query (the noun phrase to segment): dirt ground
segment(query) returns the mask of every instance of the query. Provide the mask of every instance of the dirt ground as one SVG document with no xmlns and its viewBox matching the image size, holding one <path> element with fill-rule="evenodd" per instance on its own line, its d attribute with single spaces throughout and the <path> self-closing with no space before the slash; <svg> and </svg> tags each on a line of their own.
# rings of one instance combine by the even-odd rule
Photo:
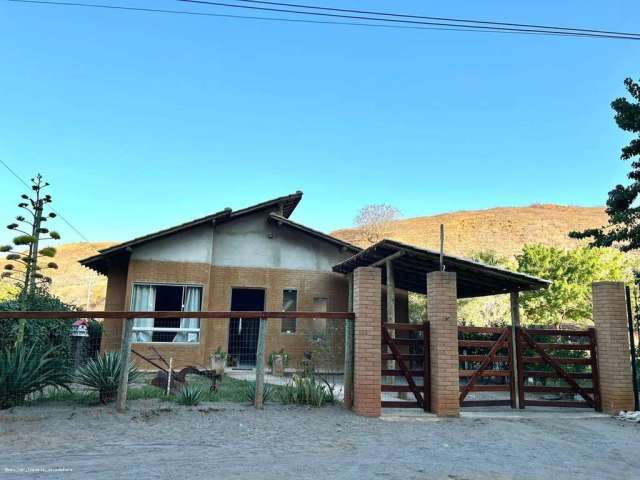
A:
<svg viewBox="0 0 640 480">
<path fill-rule="evenodd" d="M 263 412 L 238 404 L 211 403 L 197 407 L 185 407 L 154 400 L 134 401 L 128 414 L 117 414 L 113 408 L 57 403 L 16 408 L 0 412 L 0 478 L 113 479 L 117 478 L 152 479 L 297 479 L 449 479 L 461 480 L 492 479 L 640 479 L 640 425 L 603 416 L 528 411 L 522 416 L 470 412 L 459 419 L 440 420 L 425 416 L 370 419 L 359 417 L 339 407 L 315 409 L 268 404 Z"/>
</svg>

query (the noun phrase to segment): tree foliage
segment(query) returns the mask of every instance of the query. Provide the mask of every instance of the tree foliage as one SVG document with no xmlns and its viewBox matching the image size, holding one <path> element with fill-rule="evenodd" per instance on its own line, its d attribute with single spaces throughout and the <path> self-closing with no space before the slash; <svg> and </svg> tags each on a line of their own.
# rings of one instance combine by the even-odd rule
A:
<svg viewBox="0 0 640 480">
<path fill-rule="evenodd" d="M 636 201 L 640 192 L 640 83 L 634 82 L 631 78 L 627 78 L 624 83 L 627 90 L 632 99 L 631 101 L 623 97 L 615 99 L 610 105 L 615 112 L 615 121 L 622 130 L 636 135 L 627 146 L 622 148 L 621 155 L 622 160 L 631 160 L 631 170 L 627 176 L 632 182 L 626 186 L 619 184 L 609 192 L 606 212 L 609 217 L 609 225 L 602 228 L 589 229 L 579 232 L 571 232 L 570 236 L 574 238 L 592 238 L 591 245 L 599 247 L 617 246 L 624 251 L 640 249 L 640 209 Z"/>
<path fill-rule="evenodd" d="M 367 205 L 360 209 L 354 220 L 354 225 L 358 227 L 363 240 L 370 244 L 376 243 L 384 238 L 389 234 L 389 223 L 400 218 L 400 211 L 395 207 L 385 204 L 372 204 Z"/>
<path fill-rule="evenodd" d="M 46 212 L 47 207 L 52 201 L 51 195 L 42 193 L 49 185 L 40 174 L 31 179 L 32 196 L 25 194 L 21 196 L 22 201 L 16 206 L 25 211 L 26 215 L 19 215 L 15 217 L 15 222 L 8 224 L 6 228 L 19 234 L 13 238 L 13 245 L 5 245 L 0 247 L 0 252 L 7 253 L 6 258 L 9 262 L 5 264 L 1 278 L 8 279 L 14 283 L 20 290 L 22 295 L 35 292 L 44 288 L 51 282 L 51 278 L 41 273 L 46 269 L 57 269 L 58 265 L 50 259 L 56 255 L 55 248 L 51 247 L 40 248 L 41 242 L 48 240 L 60 240 L 60 235 L 55 231 L 49 230 L 46 226 L 47 221 L 56 217 L 55 212 Z M 40 262 L 45 257 L 46 261 Z"/>
<path fill-rule="evenodd" d="M 37 319 L 29 320 L 12 319 L 0 321 L 0 348 L 7 348 L 20 343 L 18 340 L 21 324 L 24 324 L 23 337 L 23 342 L 40 350 L 47 350 L 52 347 L 57 348 L 58 355 L 65 358 L 70 358 L 70 333 L 73 320 L 69 319 L 51 319 L 41 320 Z M 45 291 L 31 292 L 21 297 L 17 297 L 0 302 L 0 311 L 6 312 L 26 310 L 33 311 L 73 311 L 78 309 L 74 306 L 66 303 Z"/>
<path fill-rule="evenodd" d="M 631 277 L 630 266 L 622 253 L 614 249 L 606 248 L 578 248 L 574 250 L 564 250 L 543 245 L 526 245 L 521 254 L 517 256 L 518 271 L 550 280 L 552 283 L 547 289 L 533 292 L 526 292 L 521 295 L 521 302 L 524 323 L 556 327 L 568 323 L 584 326 L 589 325 L 592 318 L 591 283 L 601 280 L 627 280 Z"/>
</svg>

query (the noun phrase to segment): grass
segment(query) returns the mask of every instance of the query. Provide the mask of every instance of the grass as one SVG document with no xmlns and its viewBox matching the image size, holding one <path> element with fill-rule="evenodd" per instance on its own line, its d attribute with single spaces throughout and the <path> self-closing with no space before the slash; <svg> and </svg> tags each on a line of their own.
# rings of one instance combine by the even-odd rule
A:
<svg viewBox="0 0 640 480">
<path fill-rule="evenodd" d="M 211 382 L 203 377 L 196 375 L 189 375 L 187 378 L 189 385 L 201 388 L 203 392 L 201 402 L 227 402 L 248 403 L 247 388 L 252 382 L 235 379 L 225 375 L 222 380 L 217 383 L 218 388 L 217 392 L 209 392 Z M 70 392 L 64 390 L 52 389 L 33 397 L 29 403 L 34 404 L 50 402 L 76 402 L 87 405 L 99 404 L 98 392 L 83 390 L 78 385 L 71 385 L 72 391 Z M 167 396 L 165 391 L 151 385 L 138 383 L 128 388 L 128 400 L 158 399 L 165 401 L 176 401 L 176 396 L 172 395 Z M 271 385 L 274 394 L 273 398 L 280 398 L 280 393 L 284 387 L 277 385 Z"/>
</svg>

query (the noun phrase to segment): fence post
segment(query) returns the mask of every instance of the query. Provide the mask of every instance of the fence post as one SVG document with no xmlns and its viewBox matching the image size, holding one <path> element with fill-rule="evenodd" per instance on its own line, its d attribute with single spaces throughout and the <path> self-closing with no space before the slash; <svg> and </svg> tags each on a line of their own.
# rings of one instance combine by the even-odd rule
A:
<svg viewBox="0 0 640 480">
<path fill-rule="evenodd" d="M 596 282 L 592 284 L 593 304 L 593 316 L 596 332 L 598 369 L 600 384 L 600 398 L 602 409 L 605 413 L 616 413 L 622 410 L 634 410 L 634 396 L 632 382 L 632 372 L 629 345 L 629 339 L 625 289 L 623 282 Z"/>
<path fill-rule="evenodd" d="M 130 356 L 132 339 L 133 325 L 134 321 L 131 317 L 124 320 L 124 329 L 121 345 L 121 350 L 120 354 L 121 358 L 121 367 L 118 391 L 117 390 L 116 410 L 120 413 L 124 413 L 126 409 L 127 392 L 128 386 Z"/>
<path fill-rule="evenodd" d="M 256 358 L 256 375 L 255 394 L 254 403 L 256 409 L 263 409 L 264 385 L 264 370 L 265 350 L 267 323 L 266 318 L 260 318 L 259 323 L 259 330 L 257 347 Z"/>
<path fill-rule="evenodd" d="M 354 330 L 354 320 L 348 318 L 345 322 L 345 336 L 344 359 L 344 406 L 351 409 L 353 405 L 353 354 Z M 353 274 L 351 273 L 348 277 L 348 311 L 353 312 Z"/>
<path fill-rule="evenodd" d="M 517 344 L 519 341 L 518 329 L 520 326 L 519 293 L 519 292 L 510 292 L 511 325 L 511 337 L 510 360 L 512 370 L 512 374 L 510 379 L 511 383 L 512 408 L 520 408 L 520 393 L 519 370 L 521 366 L 518 362 L 516 356 L 517 348 Z"/>
</svg>

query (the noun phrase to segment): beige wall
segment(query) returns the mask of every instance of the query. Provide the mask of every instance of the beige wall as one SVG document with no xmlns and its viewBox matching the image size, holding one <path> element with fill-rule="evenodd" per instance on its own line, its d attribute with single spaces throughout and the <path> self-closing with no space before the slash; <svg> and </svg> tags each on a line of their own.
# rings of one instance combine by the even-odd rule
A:
<svg viewBox="0 0 640 480">
<path fill-rule="evenodd" d="M 282 311 L 282 291 L 289 288 L 298 290 L 298 311 L 313 311 L 314 299 L 320 297 L 328 299 L 327 311 L 347 311 L 347 281 L 343 275 L 327 272 L 258 268 L 218 267 L 203 263 L 161 262 L 156 261 L 131 260 L 128 271 L 121 267 L 110 272 L 107 290 L 107 310 L 129 310 L 131 299 L 132 285 L 137 282 L 189 284 L 203 284 L 203 310 L 218 311 L 230 311 L 232 287 L 265 289 L 265 310 Z M 134 344 L 134 348 L 142 354 L 155 356 L 149 347 L 153 346 L 164 355 L 173 357 L 178 367 L 186 365 L 207 365 L 209 356 L 219 345 L 226 352 L 228 345 L 228 319 L 202 319 L 201 324 L 201 341 L 197 344 L 174 344 L 168 343 Z M 296 334 L 281 333 L 281 320 L 273 319 L 268 322 L 266 353 L 283 349 L 291 355 L 290 366 L 297 367 L 305 351 L 309 350 L 308 336 L 312 333 L 313 319 L 299 319 Z M 107 319 L 105 323 L 102 346 L 104 350 L 119 350 L 122 332 L 121 321 Z M 154 368 L 145 363 L 138 363 L 143 368 Z M 343 321 L 336 321 L 339 326 Z"/>
</svg>

